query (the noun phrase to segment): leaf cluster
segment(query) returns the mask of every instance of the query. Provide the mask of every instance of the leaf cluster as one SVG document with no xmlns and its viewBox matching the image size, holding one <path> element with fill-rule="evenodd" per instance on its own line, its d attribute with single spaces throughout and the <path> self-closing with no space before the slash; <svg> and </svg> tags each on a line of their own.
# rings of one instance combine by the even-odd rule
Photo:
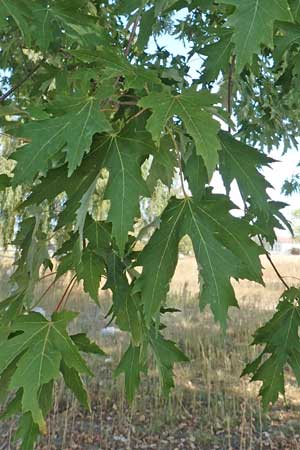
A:
<svg viewBox="0 0 300 450">
<path fill-rule="evenodd" d="M 174 365 L 189 360 L 182 350 L 164 336 L 164 314 L 173 312 L 168 306 L 169 286 L 177 265 L 180 241 L 188 236 L 192 244 L 199 271 L 199 308 L 209 307 L 221 328 L 225 331 L 230 308 L 239 306 L 231 281 L 245 279 L 263 284 L 260 256 L 266 252 L 261 242 L 275 243 L 275 228 L 291 228 L 281 211 L 286 205 L 271 200 L 268 190 L 271 186 L 262 173 L 274 163 L 264 150 L 284 141 L 286 150 L 294 141 L 299 125 L 298 84 L 299 48 L 297 36 L 300 21 L 297 1 L 272 0 L 267 9 L 263 0 L 223 0 L 218 3 L 208 0 L 127 0 L 98 2 L 83 0 L 18 1 L 0 0 L 1 57 L 0 66 L 5 75 L 1 84 L 1 127 L 14 143 L 2 156 L 10 169 L 0 167 L 0 213 L 10 211 L 13 238 L 9 242 L 17 250 L 9 296 L 0 302 L 0 395 L 2 402 L 9 398 L 3 418 L 20 413 L 20 422 L 16 437 L 22 439 L 22 450 L 31 450 L 40 432 L 46 432 L 46 418 L 52 406 L 53 385 L 61 376 L 83 405 L 90 407 L 83 378 L 91 374 L 80 352 L 104 354 L 85 334 L 70 335 L 67 327 L 76 314 L 66 311 L 66 303 L 74 286 L 80 283 L 93 301 L 101 308 L 100 290 L 110 291 L 111 305 L 107 318 L 130 336 L 130 343 L 114 373 L 124 374 L 127 397 L 132 402 L 151 357 L 157 366 L 163 392 L 167 395 L 173 386 Z M 264 405 L 274 402 L 283 389 L 283 370 L 288 363 L 297 377 L 298 313 L 298 291 L 291 288 L 284 295 L 272 320 L 257 332 L 254 343 L 266 345 L 261 356 L 244 370 L 263 383 L 261 391 Z M 69 279 L 67 287 L 48 319 L 32 310 L 42 302 L 47 311 L 47 294 L 59 279 Z M 159 44 L 159 35 L 166 30 L 191 44 L 188 57 L 173 55 Z M 146 207 L 157 198 L 158 189 L 163 189 L 162 214 L 151 218 Z M 206 57 L 199 73 L 190 75 L 190 62 L 196 54 Z M 231 200 L 232 184 L 237 185 L 244 207 L 238 208 Z M 221 178 L 225 188 L 223 194 L 215 193 L 211 179 L 216 173 Z M 36 288 L 45 275 L 53 280 L 39 299 Z M 2 202 L 13 195 L 10 209 Z M 156 50 L 148 50 L 152 41 L 156 42 Z"/>
</svg>

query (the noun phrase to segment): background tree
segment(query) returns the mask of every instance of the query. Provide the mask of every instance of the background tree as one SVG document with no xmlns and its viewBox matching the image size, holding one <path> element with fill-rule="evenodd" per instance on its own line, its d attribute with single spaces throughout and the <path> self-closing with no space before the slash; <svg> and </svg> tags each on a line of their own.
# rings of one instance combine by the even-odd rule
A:
<svg viewBox="0 0 300 450">
<path fill-rule="evenodd" d="M 292 212 L 292 222 L 294 234 L 296 239 L 298 240 L 300 236 L 300 209 L 297 209 Z"/>
<path fill-rule="evenodd" d="M 267 190 L 270 186 L 260 171 L 274 162 L 264 152 L 282 143 L 286 152 L 294 144 L 299 133 L 299 6 L 296 0 L 269 0 L 267 9 L 265 0 L 161 0 L 157 1 L 127 0 L 98 2 L 83 0 L 36 0 L 31 2 L 6 0 L 0 2 L 2 93 L 1 98 L 1 127 L 10 144 L 2 146 L 0 183 L 1 197 L 1 218 L 5 214 L 10 223 L 2 239 L 15 246 L 17 251 L 10 296 L 1 303 L 0 353 L 1 399 L 12 398 L 3 417 L 17 413 L 21 416 L 17 436 L 23 440 L 22 449 L 32 449 L 39 432 L 46 433 L 46 417 L 52 406 L 53 383 L 61 376 L 83 404 L 90 407 L 82 376 L 91 374 L 80 352 L 103 353 L 85 334 L 69 335 L 68 326 L 77 314 L 64 310 L 66 296 L 77 282 L 83 280 L 84 289 L 98 305 L 100 280 L 106 280 L 103 288 L 112 291 L 110 317 L 130 336 L 130 343 L 115 373 L 124 373 L 127 398 L 132 401 L 150 357 L 154 358 L 159 371 L 163 391 L 167 394 L 173 386 L 173 365 L 188 359 L 175 344 L 164 337 L 163 317 L 169 285 L 177 264 L 179 243 L 189 235 L 199 268 L 201 309 L 209 305 L 217 322 L 225 329 L 229 307 L 238 306 L 230 279 L 246 279 L 263 283 L 260 256 L 266 252 L 261 243 L 276 241 L 275 228 L 290 227 L 280 210 L 286 205 L 270 200 Z M 264 406 L 276 401 L 280 393 L 284 394 L 284 369 L 289 364 L 299 381 L 299 290 L 289 286 L 274 266 L 285 289 L 274 317 L 256 333 L 254 343 L 265 345 L 262 354 L 243 371 L 262 381 L 261 394 Z M 49 320 L 31 310 L 39 303 L 34 291 L 43 270 L 52 270 L 54 258 L 58 265 L 52 285 L 68 272 L 72 272 L 71 281 Z M 189 44 L 189 57 L 175 56 L 159 46 L 157 37 L 166 31 Z M 230 187 L 235 179 L 245 205 L 238 218 L 230 212 L 237 207 L 230 201 Z M 219 171 L 226 188 L 226 195 L 215 194 L 210 184 L 214 172 Z M 190 73 L 190 62 L 195 54 L 203 56 L 197 76 Z M 149 222 L 152 212 L 144 215 L 149 205 L 157 209 Z M 149 53 L 149 40 L 156 43 L 156 51 Z M 159 194 L 160 202 L 152 202 Z"/>
</svg>

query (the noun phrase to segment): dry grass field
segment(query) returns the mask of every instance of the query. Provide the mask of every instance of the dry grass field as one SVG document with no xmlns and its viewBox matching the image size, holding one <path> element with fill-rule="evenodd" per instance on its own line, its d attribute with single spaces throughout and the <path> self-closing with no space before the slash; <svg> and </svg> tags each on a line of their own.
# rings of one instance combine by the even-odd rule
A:
<svg viewBox="0 0 300 450">
<path fill-rule="evenodd" d="M 197 271 L 193 257 L 180 258 L 168 303 L 179 308 L 183 311 L 165 319 L 168 325 L 168 336 L 179 342 L 180 347 L 189 355 L 192 362 L 175 366 L 176 386 L 169 399 L 164 399 L 160 394 L 157 373 L 154 367 L 150 368 L 148 378 L 143 379 L 141 389 L 133 404 L 129 406 L 125 399 L 122 379 L 112 379 L 112 372 L 127 341 L 127 337 L 117 330 L 112 334 L 106 334 L 101 331 L 105 325 L 104 317 L 108 307 L 107 296 L 102 298 L 103 307 L 100 312 L 80 289 L 74 290 L 68 302 L 68 308 L 82 311 L 82 317 L 73 327 L 88 332 L 108 354 L 107 358 L 90 360 L 96 377 L 88 382 L 92 403 L 92 413 L 88 413 L 79 407 L 73 396 L 59 384 L 56 389 L 54 410 L 49 419 L 49 433 L 38 448 L 42 450 L 69 450 L 73 449 L 88 450 L 188 450 L 192 449 L 207 450 L 300 450 L 300 392 L 292 376 L 287 372 L 288 384 L 286 398 L 281 400 L 266 414 L 262 412 L 257 396 L 259 385 L 249 383 L 246 378 L 241 379 L 240 374 L 245 363 L 257 353 L 258 349 L 249 346 L 254 330 L 269 318 L 283 289 L 266 259 L 264 259 L 266 288 L 248 282 L 234 283 L 241 309 L 231 310 L 228 330 L 225 337 L 213 321 L 209 310 L 199 313 L 197 295 Z M 288 282 L 298 285 L 300 276 L 300 256 L 274 257 L 276 263 Z M 11 440 L 15 426 L 13 422 L 0 425 L 0 449 L 11 450 L 18 448 Z M 43 307 L 49 311 L 63 289 L 62 285 L 52 290 L 44 300 Z M 0 290 L 0 297 L 4 295 L 6 279 L 5 273 L 10 263 L 5 261 Z"/>
</svg>

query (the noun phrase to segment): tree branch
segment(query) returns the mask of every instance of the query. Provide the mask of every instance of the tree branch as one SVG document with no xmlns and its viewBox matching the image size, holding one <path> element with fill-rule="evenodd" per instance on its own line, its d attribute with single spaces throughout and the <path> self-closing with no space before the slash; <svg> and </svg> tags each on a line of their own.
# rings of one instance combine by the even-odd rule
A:
<svg viewBox="0 0 300 450">
<path fill-rule="evenodd" d="M 229 120 L 231 120 L 232 110 L 232 103 L 233 83 L 233 78 L 235 63 L 235 55 L 233 55 L 230 63 L 229 64 L 228 84 L 227 85 L 227 108 Z M 230 124 L 228 126 L 228 131 L 230 134 L 231 130 Z"/>
<path fill-rule="evenodd" d="M 266 256 L 274 271 L 279 279 L 285 287 L 286 289 L 290 289 L 290 287 L 286 282 L 273 261 L 271 256 L 269 252 L 265 249 L 263 241 L 261 237 L 261 236 L 258 235 L 258 238 L 261 245 L 264 248 Z"/>
<path fill-rule="evenodd" d="M 69 299 L 73 289 L 76 282 L 76 277 L 74 277 L 73 280 L 72 285 L 71 283 L 70 288 L 68 294 L 66 296 L 64 306 L 64 310 L 66 307 L 67 303 Z"/>
<path fill-rule="evenodd" d="M 75 283 L 72 283 L 75 281 L 76 277 L 76 275 L 74 275 L 68 284 L 64 292 L 57 305 L 55 309 L 55 312 L 58 312 L 63 303 L 64 300 L 68 293 L 68 292 L 70 288 L 70 292 L 71 292 L 73 288 Z"/>
<path fill-rule="evenodd" d="M 138 28 L 139 19 L 140 21 L 140 16 L 138 15 L 135 20 L 133 24 L 133 25 L 128 41 L 127 46 L 124 52 L 124 54 L 126 57 L 128 56 L 132 45 L 135 37 L 137 26 Z"/>
<path fill-rule="evenodd" d="M 46 289 L 41 295 L 39 298 L 34 304 L 32 308 L 33 308 L 39 305 L 39 304 L 46 295 L 52 288 L 55 284 L 57 280 L 58 279 L 56 279 L 52 281 Z"/>
<path fill-rule="evenodd" d="M 41 61 L 38 65 L 33 68 L 22 80 L 10 89 L 4 94 L 0 97 L 0 101 L 1 103 L 5 101 L 6 99 L 7 98 L 19 88 L 37 71 L 40 67 L 43 61 Z"/>
</svg>

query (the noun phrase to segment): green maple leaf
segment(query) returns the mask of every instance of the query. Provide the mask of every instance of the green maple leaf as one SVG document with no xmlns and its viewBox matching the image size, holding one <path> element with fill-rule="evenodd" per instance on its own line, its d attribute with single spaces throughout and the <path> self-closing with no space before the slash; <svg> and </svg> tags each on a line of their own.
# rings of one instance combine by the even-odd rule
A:
<svg viewBox="0 0 300 450">
<path fill-rule="evenodd" d="M 167 124 L 169 119 L 175 116 L 179 116 L 186 128 L 187 132 L 191 135 L 194 140 L 197 154 L 202 156 L 210 178 L 214 171 L 218 160 L 218 152 L 220 145 L 217 134 L 220 127 L 219 123 L 212 118 L 213 106 L 218 98 L 214 95 L 204 91 L 200 92 L 196 92 L 194 88 L 185 89 L 182 94 L 172 95 L 170 91 L 166 89 L 161 92 L 153 92 L 139 101 L 139 105 L 144 108 L 153 110 L 151 117 L 147 122 L 147 128 L 151 133 L 155 142 L 159 142 L 163 131 Z"/>
<path fill-rule="evenodd" d="M 65 142 L 63 134 L 67 125 L 59 118 L 42 121 L 33 121 L 19 128 L 20 133 L 24 138 L 28 138 L 31 142 L 19 149 L 11 157 L 17 161 L 17 165 L 14 171 L 14 177 L 12 181 L 13 186 L 28 182 L 31 183 L 36 175 L 40 172 L 44 172 L 47 170 L 49 160 L 64 146 Z"/>
<path fill-rule="evenodd" d="M 84 237 L 88 239 L 89 245 L 93 250 L 95 252 L 101 256 L 105 253 L 109 252 L 111 245 L 112 238 L 111 235 L 111 224 L 107 222 L 101 221 L 96 221 L 89 215 L 86 220 L 84 231 Z"/>
<path fill-rule="evenodd" d="M 88 281 L 89 279 L 90 275 L 88 275 L 88 267 L 82 265 L 82 260 L 83 250 L 87 250 L 83 248 L 83 242 L 81 238 L 78 233 L 73 233 L 68 241 L 66 241 L 62 247 L 56 252 L 55 256 L 59 258 L 59 264 L 57 269 L 56 280 L 66 273 L 70 271 L 74 271 L 77 279 L 79 282 L 83 277 L 83 275 L 87 276 Z M 87 286 L 91 289 L 91 285 L 88 282 Z M 99 270 L 95 267 L 95 274 Z M 99 300 L 97 296 L 95 296 L 95 301 Z M 89 248 L 88 252 L 91 250 Z"/>
<path fill-rule="evenodd" d="M 41 265 L 49 261 L 49 256 L 44 233 L 41 232 L 40 227 L 40 211 L 32 209 L 32 211 L 35 215 L 35 217 L 26 217 L 19 225 L 19 229 L 14 242 L 20 250 L 19 256 L 15 262 L 16 269 L 12 276 L 12 281 L 16 283 L 18 287 L 18 293 L 22 293 L 22 303 L 29 305 L 31 304 L 35 284 L 39 278 Z"/>
<path fill-rule="evenodd" d="M 224 132 L 220 132 L 220 139 L 222 146 L 222 152 L 220 152 L 220 170 L 227 192 L 229 192 L 231 183 L 235 179 L 237 182 L 242 196 L 245 202 L 249 196 L 257 207 L 266 214 L 268 214 L 267 202 L 269 197 L 265 189 L 273 187 L 270 184 L 259 171 L 260 168 L 270 166 L 268 165 L 275 161 L 264 154 L 253 148 L 237 140 L 228 133 Z"/>
<path fill-rule="evenodd" d="M 231 277 L 238 278 L 240 272 L 239 259 L 234 257 L 233 253 L 223 245 L 215 236 L 211 226 L 213 222 L 210 217 L 208 221 L 202 209 L 198 208 L 191 200 L 187 204 L 184 228 L 192 241 L 195 254 L 199 269 L 199 280 L 202 287 L 200 295 L 200 306 L 202 310 L 206 305 L 210 305 L 216 321 L 219 321 L 222 327 L 226 328 L 227 313 L 230 306 L 237 306 L 237 303 L 234 292 L 230 282 Z"/>
<path fill-rule="evenodd" d="M 29 412 L 24 414 L 20 418 L 18 428 L 16 432 L 15 438 L 21 440 L 20 450 L 34 450 L 35 442 L 40 434 L 39 429 L 36 423 L 32 420 L 32 416 Z M 48 413 L 49 413 L 52 406 L 53 388 L 53 383 L 52 381 L 42 386 L 39 392 L 39 401 L 41 409 L 45 418 Z M 14 403 L 15 410 L 13 414 L 20 413 L 22 408 L 22 390 L 20 389 L 17 393 L 15 399 L 10 403 Z"/>
<path fill-rule="evenodd" d="M 70 337 L 80 351 L 83 352 L 91 354 L 95 354 L 101 356 L 105 356 L 105 353 L 101 350 L 97 344 L 93 342 L 83 333 L 77 333 L 79 334 L 71 335 Z"/>
<path fill-rule="evenodd" d="M 90 400 L 86 389 L 80 376 L 77 371 L 73 368 L 68 367 L 63 361 L 61 361 L 60 370 L 63 376 L 65 383 L 69 388 L 76 396 L 81 405 L 83 405 L 87 410 L 91 411 Z"/>
<path fill-rule="evenodd" d="M 292 348 L 289 352 L 288 359 L 287 357 L 287 362 L 293 371 L 297 382 L 299 387 L 300 385 L 300 352 L 298 348 Z"/>
<path fill-rule="evenodd" d="M 98 18 L 88 12 L 87 8 L 87 2 L 84 0 L 78 0 L 74 1 L 66 0 L 58 3 L 54 4 L 52 8 L 53 14 L 64 28 L 66 33 L 71 39 L 77 43 L 79 42 L 82 46 L 88 46 L 94 48 L 98 45 L 102 44 L 109 45 L 112 43 L 108 32 L 99 23 Z"/>
<path fill-rule="evenodd" d="M 33 24 L 32 35 L 42 51 L 46 51 L 51 43 L 57 39 L 63 29 L 65 34 L 69 37 L 84 45 L 92 42 L 92 36 L 98 39 L 98 43 L 102 43 L 106 36 L 101 27 L 96 24 L 95 18 L 87 14 L 83 11 L 77 11 L 81 7 L 86 3 L 78 1 L 76 6 L 73 2 L 63 0 L 58 4 L 46 4 L 39 3 L 36 5 L 32 5 L 31 15 Z"/>
<path fill-rule="evenodd" d="M 40 182 L 33 187 L 31 193 L 27 199 L 23 202 L 22 206 L 26 207 L 34 204 L 38 205 L 46 199 L 49 203 L 64 191 L 67 195 L 67 199 L 64 209 L 59 216 L 57 226 L 57 230 L 70 221 L 76 221 L 75 230 L 79 230 L 82 236 L 85 221 L 88 211 L 90 199 L 94 191 L 96 182 L 102 166 L 104 154 L 93 144 L 91 152 L 85 156 L 81 164 L 69 178 L 67 164 L 62 166 L 48 171 L 45 177 L 41 178 Z"/>
<path fill-rule="evenodd" d="M 278 398 L 279 393 L 284 394 L 284 368 L 288 363 L 293 370 L 299 383 L 300 375 L 299 367 L 300 358 L 299 347 L 300 343 L 299 334 L 300 317 L 299 298 L 299 290 L 295 288 L 291 288 L 284 293 L 277 307 L 277 310 L 273 317 L 263 326 L 257 330 L 254 336 L 253 345 L 261 344 L 265 344 L 265 347 L 261 354 L 253 362 L 248 364 L 244 370 L 242 375 L 253 374 L 251 381 L 262 381 L 262 385 L 260 390 L 260 394 L 264 408 L 268 407 L 270 403 L 274 403 Z M 268 355 L 268 360 L 262 357 Z"/>
<path fill-rule="evenodd" d="M 54 18 L 52 14 L 51 8 L 47 5 L 43 7 L 40 3 L 32 12 L 32 17 L 34 26 L 32 34 L 37 44 L 42 51 L 46 51 L 49 47 L 50 43 L 54 40 L 55 34 L 60 32 L 58 27 L 54 25 Z"/>
<path fill-rule="evenodd" d="M 298 45 L 300 44 L 300 24 L 289 24 L 283 23 L 279 25 L 282 33 L 279 36 L 275 37 L 275 46 L 274 57 L 277 63 L 279 64 L 282 58 L 285 51 L 295 44 Z"/>
<path fill-rule="evenodd" d="M 201 290 L 200 297 L 200 306 L 202 310 L 206 305 L 210 305 L 216 319 L 225 329 L 228 307 L 238 305 L 230 282 L 230 278 L 248 278 L 262 283 L 261 265 L 259 257 L 264 251 L 249 238 L 254 232 L 247 222 L 233 217 L 229 212 L 234 206 L 222 195 L 209 195 L 196 203 L 191 199 L 180 200 L 172 198 L 162 215 L 160 228 L 156 231 L 138 258 L 137 265 L 143 266 L 142 274 L 135 283 L 134 292 L 141 292 L 141 296 L 147 325 L 157 316 L 160 307 L 164 304 L 171 280 L 176 268 L 178 257 L 178 245 L 182 236 L 189 235 L 192 241 L 196 258 L 199 268 Z"/>
<path fill-rule="evenodd" d="M 144 131 L 140 131 L 133 125 L 124 130 L 120 134 L 103 138 L 103 143 L 98 143 L 105 155 L 103 164 L 109 171 L 109 178 L 105 193 L 105 198 L 110 201 L 110 208 L 108 216 L 108 220 L 112 222 L 112 234 L 115 239 L 120 251 L 120 255 L 124 253 L 125 245 L 128 239 L 128 231 L 132 229 L 135 217 L 139 215 L 139 202 L 141 196 L 150 196 L 149 190 L 141 172 L 141 166 L 148 155 L 154 151 L 154 146 L 148 133 Z"/>
<path fill-rule="evenodd" d="M 160 85 L 161 81 L 158 77 L 156 72 L 140 66 L 130 64 L 127 58 L 123 54 L 118 52 L 114 49 L 110 49 L 104 46 L 96 51 L 87 49 L 74 50 L 70 52 L 79 60 L 90 64 L 93 63 L 103 72 L 102 80 L 112 80 L 118 77 L 124 77 L 124 81 L 126 88 L 138 88 L 143 89 L 146 85 L 150 86 L 155 85 Z"/>
<path fill-rule="evenodd" d="M 131 333 L 133 345 L 138 346 L 141 342 L 143 334 L 142 327 L 142 323 L 136 299 L 136 296 L 132 296 L 129 291 L 126 296 L 123 296 L 122 303 L 116 301 L 116 297 L 114 304 L 113 311 L 116 317 L 116 323 L 122 331 L 126 331 Z"/>
<path fill-rule="evenodd" d="M 99 256 L 91 250 L 90 245 L 87 248 L 83 250 L 80 265 L 79 272 L 77 277 L 78 281 L 83 278 L 84 291 L 88 293 L 95 302 L 99 305 L 98 294 L 99 289 L 100 285 L 101 276 L 105 274 L 105 267 L 103 258 Z"/>
<path fill-rule="evenodd" d="M 11 364 L 7 366 L 7 367 L 2 373 L 2 374 L 0 378 L 0 404 L 3 404 L 6 400 L 9 393 L 9 386 L 11 378 L 14 373 L 16 369 L 16 365 L 18 360 L 18 356 Z"/>
<path fill-rule="evenodd" d="M 259 394 L 262 398 L 262 401 L 264 409 L 268 407 L 270 403 L 275 403 L 278 398 L 280 392 L 283 396 L 285 391 L 284 386 L 284 368 L 286 361 L 284 354 L 280 353 L 278 355 L 274 354 L 265 361 L 259 368 L 255 373 L 251 380 L 252 381 L 261 381 L 264 383 L 260 389 Z"/>
<path fill-rule="evenodd" d="M 152 33 L 153 27 L 156 22 L 155 11 L 153 6 L 146 11 L 142 14 L 139 27 L 139 31 L 137 40 L 136 44 L 138 49 L 142 51 L 143 51 L 145 47 L 147 47 L 150 38 Z"/>
<path fill-rule="evenodd" d="M 140 372 L 146 372 L 147 350 L 149 345 L 154 355 L 155 362 L 157 366 L 163 394 L 167 396 L 172 388 L 174 387 L 173 372 L 173 367 L 176 362 L 185 362 L 189 361 L 186 355 L 176 346 L 174 342 L 167 340 L 152 326 L 151 328 L 145 337 L 145 341 L 142 346 L 135 346 L 131 344 L 123 356 L 114 374 L 117 376 L 123 373 L 125 374 L 125 385 L 126 395 L 130 403 L 133 399 L 136 391 L 140 384 Z"/>
<path fill-rule="evenodd" d="M 219 37 L 219 41 L 205 46 L 198 51 L 207 57 L 203 65 L 203 69 L 201 77 L 201 81 L 204 83 L 209 83 L 217 79 L 220 72 L 228 69 L 233 48 L 232 39 L 232 30 L 223 30 Z"/>
<path fill-rule="evenodd" d="M 184 174 L 188 181 L 189 187 L 193 195 L 193 198 L 197 199 L 201 199 L 205 191 L 205 187 L 208 182 L 208 178 L 207 171 L 201 156 L 197 155 L 193 147 L 191 153 L 188 157 L 186 161 L 184 161 L 183 170 Z"/>
<path fill-rule="evenodd" d="M 13 415 L 21 413 L 22 409 L 22 393 L 23 393 L 22 389 L 19 389 L 16 393 L 13 399 L 7 403 L 4 412 L 1 414 L 0 418 L 3 419 L 8 419 L 12 417 Z M 37 432 L 39 433 L 38 425 L 34 424 L 37 428 Z M 29 414 L 28 412 L 29 416 L 31 416 L 30 412 Z"/>
<path fill-rule="evenodd" d="M 122 307 L 126 298 L 129 294 L 130 287 L 128 281 L 126 274 L 126 266 L 118 254 L 114 251 L 110 251 L 106 256 L 105 261 L 107 268 L 107 281 L 103 289 L 110 289 L 113 294 L 113 313 L 116 309 L 117 313 Z"/>
<path fill-rule="evenodd" d="M 0 303 L 0 313 L 2 325 L 0 329 L 0 343 L 4 339 L 6 339 L 9 334 L 9 329 L 8 324 L 18 316 L 22 313 L 23 309 L 24 297 L 25 292 L 20 288 L 15 295 L 12 295 Z"/>
<path fill-rule="evenodd" d="M 297 348 L 299 341 L 298 330 L 300 318 L 300 311 L 298 302 L 299 300 L 299 290 L 295 288 L 291 288 L 282 295 L 281 300 L 277 306 L 276 311 L 271 320 L 269 321 L 255 332 L 253 343 L 254 345 L 266 343 L 271 346 L 275 346 L 280 347 L 281 351 L 285 352 L 292 348 Z M 283 325 L 285 326 L 279 326 L 279 324 Z"/>
<path fill-rule="evenodd" d="M 123 356 L 118 366 L 115 370 L 114 375 L 117 376 L 124 372 L 125 376 L 125 386 L 126 394 L 128 401 L 132 402 L 134 398 L 136 390 L 138 389 L 140 382 L 140 373 L 142 369 L 140 363 L 140 357 L 141 351 L 140 347 L 136 347 L 131 344 Z"/>
<path fill-rule="evenodd" d="M 10 0 L 0 0 L 0 16 L 3 17 L 11 16 L 15 22 L 21 33 L 24 40 L 29 47 L 31 43 L 30 31 L 28 22 L 30 18 L 30 11 L 28 7 L 24 1 L 20 0 L 17 6 L 14 1 Z"/>
<path fill-rule="evenodd" d="M 49 170 L 46 175 L 47 176 L 41 178 L 39 183 L 33 186 L 31 192 L 29 196 L 21 205 L 25 207 L 32 205 L 38 205 L 45 200 L 52 201 L 62 192 L 75 189 L 78 184 L 78 177 L 75 181 L 75 176 L 68 178 L 67 175 L 67 166 L 66 165 Z"/>
<path fill-rule="evenodd" d="M 91 373 L 83 359 L 82 359 L 76 346 L 67 334 L 66 328 L 69 322 L 77 315 L 73 313 L 62 312 L 64 313 L 54 314 L 50 322 L 38 313 L 31 313 L 25 316 L 21 316 L 14 321 L 10 329 L 19 333 L 12 338 L 7 340 L 1 348 L 0 353 L 0 373 L 2 373 L 16 358 L 20 356 L 17 365 L 16 370 L 10 380 L 10 389 L 23 389 L 22 400 L 22 413 L 30 412 L 34 421 L 39 427 L 41 431 L 45 431 L 46 425 L 42 410 L 39 403 L 39 391 L 42 386 L 59 377 L 61 359 L 71 369 L 75 370 L 79 373 L 85 373 L 90 375 Z"/>
<path fill-rule="evenodd" d="M 247 63 L 251 64 L 252 60 L 253 54 L 261 54 L 261 44 L 273 49 L 274 21 L 282 21 L 293 22 L 293 17 L 287 0 L 269 0 L 267 4 L 265 0 L 222 0 L 222 3 L 233 5 L 237 8 L 229 18 L 228 24 L 233 27 L 234 31 L 232 41 L 235 45 L 237 61 L 236 66 L 239 73 Z"/>
<path fill-rule="evenodd" d="M 174 176 L 174 167 L 176 164 L 176 157 L 175 152 L 170 150 L 172 146 L 167 136 L 166 138 L 161 140 L 159 149 L 154 152 L 149 174 L 146 181 L 150 191 L 152 192 L 157 184 L 158 180 L 159 180 L 168 187 L 171 187 Z"/>
<path fill-rule="evenodd" d="M 45 433 L 46 429 L 44 419 L 38 400 L 38 391 L 41 386 L 59 377 L 60 354 L 53 347 L 46 334 L 38 337 L 37 341 L 27 353 L 22 357 L 12 378 L 10 384 L 11 389 L 23 388 L 22 403 L 22 408 L 24 413 L 31 412 L 33 417 L 33 421 L 38 424 L 41 431 Z"/>
<path fill-rule="evenodd" d="M 293 237 L 293 230 L 291 224 L 284 216 L 280 210 L 288 206 L 287 204 L 282 202 L 268 201 L 267 208 L 270 212 L 270 215 L 261 214 L 260 211 L 251 204 L 248 210 L 249 219 L 254 222 L 259 234 L 269 242 L 273 246 L 277 239 L 276 228 L 284 230 L 287 229 Z"/>
<path fill-rule="evenodd" d="M 142 302 L 144 306 L 145 317 L 147 324 L 150 324 L 152 319 L 159 311 L 161 305 L 165 300 L 169 287 L 171 279 L 175 271 L 178 259 L 178 248 L 179 242 L 183 235 L 180 226 L 183 217 L 186 209 L 186 205 L 184 201 L 172 198 L 162 215 L 160 228 L 156 230 L 149 242 L 140 255 L 138 259 L 137 265 L 143 266 L 143 271 L 135 284 L 134 292 L 141 292 Z"/>
<path fill-rule="evenodd" d="M 83 231 L 85 223 L 86 217 L 88 213 L 91 204 L 91 200 L 94 193 L 96 189 L 97 179 L 96 177 L 93 182 L 94 183 L 91 183 L 88 189 L 83 195 L 80 201 L 80 205 L 78 209 L 76 211 L 76 221 L 74 231 L 78 231 L 82 239 L 83 236 Z"/>
<path fill-rule="evenodd" d="M 93 135 L 98 132 L 109 131 L 111 127 L 104 114 L 100 111 L 97 99 L 91 98 L 87 99 L 77 99 L 77 103 L 73 101 L 70 105 L 70 111 L 63 115 L 52 119 L 31 122 L 22 126 L 18 131 L 19 135 L 31 141 L 30 143 L 18 150 L 13 154 L 13 158 L 18 162 L 14 172 L 13 185 L 32 182 L 35 176 L 40 172 L 46 172 L 48 168 L 48 164 L 52 157 L 58 153 L 62 148 L 66 148 L 66 159 L 68 163 L 68 175 L 70 176 L 81 162 L 85 153 L 89 152 Z"/>
<path fill-rule="evenodd" d="M 162 390 L 165 395 L 168 395 L 170 391 L 174 386 L 174 382 L 173 377 L 174 377 L 173 370 L 174 363 L 179 362 L 188 362 L 189 358 L 176 346 L 174 342 L 165 339 L 161 334 L 156 332 L 156 330 L 151 330 L 149 336 L 149 340 L 155 359 L 159 372 Z"/>
<path fill-rule="evenodd" d="M 195 202 L 195 207 L 201 215 L 202 222 L 206 223 L 207 227 L 214 232 L 214 236 L 239 259 L 239 272 L 238 277 L 244 279 L 255 281 L 263 284 L 262 273 L 262 268 L 260 260 L 260 255 L 264 254 L 264 249 L 255 243 L 251 237 L 257 228 L 251 226 L 247 221 L 242 218 L 236 218 L 229 212 L 236 207 L 226 196 L 222 195 L 207 193 L 201 202 Z"/>
<path fill-rule="evenodd" d="M 90 98 L 86 103 L 86 101 L 77 106 L 75 111 L 68 114 L 66 119 L 71 121 L 66 133 L 68 134 L 67 138 L 66 161 L 67 159 L 69 169 L 68 174 L 70 176 L 81 162 L 83 155 L 89 151 L 92 142 L 92 138 L 95 133 L 99 133 L 110 130 L 111 126 L 100 109 L 99 100 Z"/>
<path fill-rule="evenodd" d="M 19 423 L 19 426 L 16 432 L 16 439 L 22 439 L 22 443 L 20 449 L 21 450 L 34 450 L 35 442 L 39 434 L 39 429 L 37 425 L 33 422 L 31 415 L 28 413 L 22 416 Z"/>
<path fill-rule="evenodd" d="M 295 19 L 295 21 L 299 22 L 300 18 L 300 1 L 298 0 L 289 0 L 290 7 Z"/>
</svg>

